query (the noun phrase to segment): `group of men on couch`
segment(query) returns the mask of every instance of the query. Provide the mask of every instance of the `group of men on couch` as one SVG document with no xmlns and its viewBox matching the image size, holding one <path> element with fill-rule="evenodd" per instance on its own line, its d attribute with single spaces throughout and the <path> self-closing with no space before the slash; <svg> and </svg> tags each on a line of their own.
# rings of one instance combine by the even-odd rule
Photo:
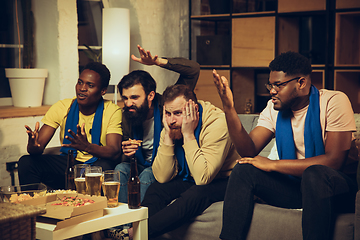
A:
<svg viewBox="0 0 360 240">
<path fill-rule="evenodd" d="M 186 221 L 200 214 L 214 202 L 224 201 L 223 220 L 221 239 L 245 239 L 251 223 L 255 195 L 270 205 L 287 208 L 303 208 L 303 239 L 331 239 L 332 231 L 336 216 L 339 211 L 354 211 L 354 200 L 357 189 L 355 177 L 341 172 L 351 146 L 352 132 L 356 131 L 352 107 L 348 97 L 342 92 L 315 88 L 311 83 L 311 65 L 308 59 L 298 53 L 288 52 L 280 54 L 269 64 L 270 78 L 266 85 L 271 97 L 266 107 L 260 114 L 258 125 L 249 134 L 245 131 L 235 110 L 233 96 L 227 79 L 213 70 L 213 79 L 223 104 L 223 111 L 209 103 L 197 99 L 194 90 L 201 69 L 196 62 L 182 58 L 161 58 L 138 46 L 140 57 L 131 56 L 133 60 L 146 65 L 155 65 L 181 74 L 175 84 L 166 88 L 162 96 L 156 92 L 156 82 L 147 71 L 136 70 L 123 77 L 117 86 L 124 102 L 124 109 L 103 98 L 109 83 L 110 73 L 106 66 L 100 63 L 90 63 L 83 69 L 75 86 L 76 98 L 57 101 L 42 118 L 43 125 L 36 123 L 35 129 L 25 126 L 28 137 L 28 154 L 19 159 L 19 179 L 21 184 L 42 182 L 54 189 L 63 189 L 68 149 L 77 149 L 76 162 L 100 166 L 105 170 L 115 169 L 121 171 L 119 202 L 127 203 L 127 191 L 126 184 L 130 173 L 129 158 L 135 156 L 138 163 L 142 205 L 149 208 L 149 238 L 154 237 L 178 227 Z M 42 155 L 43 151 L 60 125 L 61 155 Z M 280 160 L 275 161 L 257 155 L 275 135 Z M 117 239 L 132 239 L 132 227 L 112 236 Z M 132 143 L 131 139 L 143 140 L 141 147 Z"/>
</svg>

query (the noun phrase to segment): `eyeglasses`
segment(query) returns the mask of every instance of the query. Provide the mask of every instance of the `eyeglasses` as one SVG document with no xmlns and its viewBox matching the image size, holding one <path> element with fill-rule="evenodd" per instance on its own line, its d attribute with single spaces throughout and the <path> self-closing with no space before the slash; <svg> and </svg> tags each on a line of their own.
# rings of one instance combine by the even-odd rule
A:
<svg viewBox="0 0 360 240">
<path fill-rule="evenodd" d="M 274 83 L 272 84 L 266 83 L 265 86 L 266 87 L 268 91 L 271 91 L 274 87 L 275 91 L 279 91 L 280 90 L 280 86 L 282 86 L 294 80 L 297 80 L 301 78 L 302 77 L 298 77 L 291 79 L 287 81 L 279 83 Z"/>
</svg>

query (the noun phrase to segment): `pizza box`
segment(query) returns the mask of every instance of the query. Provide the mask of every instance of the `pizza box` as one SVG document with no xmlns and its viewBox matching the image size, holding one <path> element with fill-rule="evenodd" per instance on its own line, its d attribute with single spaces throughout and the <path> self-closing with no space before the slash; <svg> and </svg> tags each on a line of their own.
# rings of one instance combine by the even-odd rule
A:
<svg viewBox="0 0 360 240">
<path fill-rule="evenodd" d="M 55 218 L 44 217 L 44 215 L 36 217 L 36 222 L 40 223 L 48 224 L 56 227 L 52 229 L 54 232 L 61 229 L 71 226 L 73 226 L 82 222 L 83 222 L 94 219 L 104 216 L 104 212 L 103 208 L 98 210 L 93 211 L 83 214 L 79 215 L 63 220 L 53 219 Z"/>
<path fill-rule="evenodd" d="M 58 194 L 48 195 L 41 197 L 31 199 L 21 202 L 21 204 L 28 205 L 40 205 L 45 206 L 47 213 L 40 216 L 61 220 L 69 219 L 78 216 L 90 213 L 96 211 L 103 213 L 103 209 L 107 207 L 107 201 L 106 197 L 102 196 L 95 196 L 85 195 L 74 193 L 60 193 Z M 76 207 L 74 206 L 52 205 L 52 204 L 61 202 L 61 200 L 64 196 L 71 197 L 78 197 L 86 199 L 94 200 L 94 203 L 83 206 Z"/>
</svg>

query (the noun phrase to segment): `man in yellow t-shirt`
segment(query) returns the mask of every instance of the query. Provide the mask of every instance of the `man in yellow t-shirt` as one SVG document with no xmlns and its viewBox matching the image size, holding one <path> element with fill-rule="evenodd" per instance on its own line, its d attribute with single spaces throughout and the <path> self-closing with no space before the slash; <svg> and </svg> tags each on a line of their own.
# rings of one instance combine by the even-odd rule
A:
<svg viewBox="0 0 360 240">
<path fill-rule="evenodd" d="M 121 109 L 110 101 L 104 100 L 102 96 L 106 93 L 110 78 L 110 73 L 107 67 L 101 63 L 94 62 L 87 64 L 81 73 L 75 87 L 76 95 L 73 99 L 68 99 L 60 100 L 51 107 L 42 120 L 43 124 L 40 129 L 38 121 L 33 131 L 29 126 L 25 126 L 29 137 L 27 148 L 29 155 L 25 155 L 20 158 L 18 167 L 20 184 L 28 184 L 41 182 L 54 189 L 63 189 L 65 184 L 64 177 L 67 161 L 67 150 L 72 149 L 77 150 L 76 160 L 75 164 L 84 163 L 100 166 L 105 170 L 114 169 L 121 154 L 122 131 L 121 126 L 122 116 Z M 60 140 L 62 144 L 61 155 L 50 155 L 42 154 L 46 146 L 53 136 L 56 130 L 60 125 Z"/>
</svg>

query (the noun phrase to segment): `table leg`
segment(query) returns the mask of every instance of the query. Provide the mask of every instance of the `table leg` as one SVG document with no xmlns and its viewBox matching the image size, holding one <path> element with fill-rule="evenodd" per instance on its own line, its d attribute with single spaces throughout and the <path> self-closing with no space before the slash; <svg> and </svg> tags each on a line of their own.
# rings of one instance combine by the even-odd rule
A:
<svg viewBox="0 0 360 240">
<path fill-rule="evenodd" d="M 133 240 L 148 240 L 148 221 L 149 220 L 146 219 L 136 222 L 133 223 L 133 231 L 134 237 L 133 235 Z"/>
</svg>

